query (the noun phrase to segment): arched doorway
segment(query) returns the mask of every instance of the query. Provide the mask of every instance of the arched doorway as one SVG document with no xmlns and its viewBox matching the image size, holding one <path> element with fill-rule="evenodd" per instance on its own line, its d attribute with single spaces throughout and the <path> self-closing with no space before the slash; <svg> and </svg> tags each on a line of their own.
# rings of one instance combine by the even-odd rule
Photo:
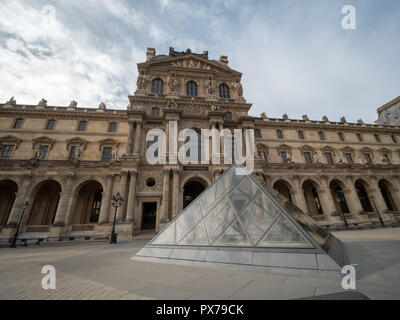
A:
<svg viewBox="0 0 400 320">
<path fill-rule="evenodd" d="M 278 192 L 292 203 L 292 200 L 290 190 L 288 185 L 285 181 L 281 180 L 279 180 L 274 183 L 273 188 L 278 191 Z"/>
<path fill-rule="evenodd" d="M 103 189 L 100 183 L 94 180 L 90 180 L 83 183 L 78 190 L 76 197 L 76 201 L 73 219 L 71 223 L 74 224 L 83 224 L 98 223 L 99 217 L 101 207 L 102 195 Z"/>
<path fill-rule="evenodd" d="M 61 187 L 59 183 L 53 180 L 48 180 L 40 185 L 34 199 L 32 208 L 29 220 L 29 225 L 49 225 L 53 223 L 55 218 L 61 191 Z"/>
<path fill-rule="evenodd" d="M 331 194 L 334 200 L 336 209 L 336 212 L 341 213 L 341 214 L 350 213 L 345 196 L 343 190 L 342 185 L 339 181 L 335 180 L 332 180 L 330 184 L 330 188 Z"/>
<path fill-rule="evenodd" d="M 321 203 L 318 194 L 317 188 L 314 182 L 310 180 L 308 180 L 303 183 L 303 187 L 304 195 L 307 205 L 308 211 L 309 212 L 311 216 L 322 215 L 323 211 Z"/>
<path fill-rule="evenodd" d="M 17 184 L 14 181 L 10 180 L 4 180 L 0 181 L 0 227 L 5 226 L 7 223 L 9 216 L 10 213 L 13 206 L 18 188 Z"/>
<path fill-rule="evenodd" d="M 378 186 L 379 184 L 380 191 L 383 197 L 386 204 L 387 209 L 390 211 L 398 211 L 396 204 L 392 196 L 390 189 L 391 189 L 389 183 L 385 180 L 381 179 L 383 180 L 380 180 Z"/>
<path fill-rule="evenodd" d="M 183 210 L 204 191 L 206 187 L 200 182 L 198 181 L 189 181 L 191 182 L 187 182 L 184 186 L 183 199 Z"/>
<path fill-rule="evenodd" d="M 362 206 L 364 212 L 373 212 L 374 210 L 372 208 L 371 204 L 370 199 L 366 190 L 365 184 L 363 181 L 359 180 L 357 180 L 355 184 L 356 191 L 360 202 Z"/>
</svg>

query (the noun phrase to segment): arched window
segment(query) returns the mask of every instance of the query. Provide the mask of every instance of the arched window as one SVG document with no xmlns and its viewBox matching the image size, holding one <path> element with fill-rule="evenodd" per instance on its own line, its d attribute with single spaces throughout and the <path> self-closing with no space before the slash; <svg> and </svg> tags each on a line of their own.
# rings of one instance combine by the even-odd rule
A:
<svg viewBox="0 0 400 320">
<path fill-rule="evenodd" d="M 188 81 L 186 85 L 186 95 L 189 96 L 197 96 L 198 94 L 197 88 L 197 84 L 193 81 Z"/>
<path fill-rule="evenodd" d="M 224 120 L 231 121 L 232 119 L 232 114 L 229 112 L 225 114 L 224 119 Z"/>
<path fill-rule="evenodd" d="M 367 212 L 373 212 L 373 210 L 367 193 L 363 185 L 358 181 L 355 185 L 356 191 L 358 195 L 360 202 L 364 211 Z"/>
<path fill-rule="evenodd" d="M 160 116 L 160 109 L 156 107 L 154 108 L 152 108 L 151 111 L 151 115 L 154 116 Z"/>
<path fill-rule="evenodd" d="M 219 85 L 219 94 L 220 98 L 229 99 L 230 99 L 229 87 L 225 84 L 224 83 Z"/>
<path fill-rule="evenodd" d="M 108 133 L 109 132 L 115 133 L 117 130 L 117 124 L 116 122 L 113 122 L 109 123 Z"/>
<path fill-rule="evenodd" d="M 164 84 L 163 80 L 159 78 L 157 78 L 152 81 L 151 93 L 158 94 L 163 94 L 163 90 Z"/>
</svg>

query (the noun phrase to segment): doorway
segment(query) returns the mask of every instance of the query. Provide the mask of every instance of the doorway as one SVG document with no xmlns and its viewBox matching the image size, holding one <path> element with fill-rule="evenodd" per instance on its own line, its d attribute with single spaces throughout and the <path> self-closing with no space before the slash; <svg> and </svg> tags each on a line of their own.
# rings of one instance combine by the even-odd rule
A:
<svg viewBox="0 0 400 320">
<path fill-rule="evenodd" d="M 154 230 L 156 225 L 157 202 L 144 202 L 143 205 L 142 224 L 141 229 L 144 230 Z"/>
</svg>

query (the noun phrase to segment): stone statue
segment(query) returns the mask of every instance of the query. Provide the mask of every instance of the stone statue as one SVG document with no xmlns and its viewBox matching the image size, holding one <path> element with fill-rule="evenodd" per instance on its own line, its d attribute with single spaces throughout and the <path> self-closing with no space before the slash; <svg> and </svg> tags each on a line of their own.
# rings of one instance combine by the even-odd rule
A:
<svg viewBox="0 0 400 320">
<path fill-rule="evenodd" d="M 309 121 L 309 119 L 307 115 L 305 114 L 306 115 L 302 115 L 302 119 L 305 121 Z"/>
<path fill-rule="evenodd" d="M 358 119 L 357 122 L 359 124 L 363 124 L 363 120 L 362 119 Z"/>
<path fill-rule="evenodd" d="M 34 149 L 33 158 L 35 160 L 39 160 L 41 157 L 41 152 L 42 154 L 41 148 L 39 144 L 37 144 Z"/>
<path fill-rule="evenodd" d="M 76 108 L 77 106 L 77 102 L 74 100 L 72 100 L 69 106 L 69 108 Z"/>
<path fill-rule="evenodd" d="M 385 164 L 391 164 L 387 154 L 384 154 L 382 158 L 382 162 Z"/>
<path fill-rule="evenodd" d="M 237 91 L 237 94 L 239 98 L 243 98 L 243 89 L 241 84 L 239 80 L 238 79 L 234 81 L 231 86 L 233 91 Z"/>
<path fill-rule="evenodd" d="M 313 163 L 319 163 L 319 157 L 317 152 L 313 152 L 312 156 L 313 158 Z"/>
<path fill-rule="evenodd" d="M 210 78 L 209 79 L 206 84 L 206 86 L 207 92 L 209 96 L 213 96 L 214 95 L 216 91 L 216 87 L 217 85 L 215 80 Z"/>
<path fill-rule="evenodd" d="M 78 144 L 80 145 L 77 148 L 76 154 L 75 156 L 75 160 L 79 160 L 78 161 L 80 160 L 84 150 L 84 146 L 82 144 Z"/>
<path fill-rule="evenodd" d="M 359 160 L 361 164 L 368 164 L 368 161 L 366 157 L 363 153 L 359 153 Z"/>
<path fill-rule="evenodd" d="M 218 106 L 212 105 L 211 108 L 212 111 L 216 111 L 220 110 L 220 107 Z"/>
<path fill-rule="evenodd" d="M 288 120 L 289 118 L 287 114 L 283 114 L 282 118 L 285 120 Z"/>
<path fill-rule="evenodd" d="M 168 84 L 169 90 L 170 92 L 174 92 L 176 91 L 178 86 L 178 82 L 176 78 L 175 74 L 170 75 L 172 76 L 168 76 Z"/>
<path fill-rule="evenodd" d="M 112 148 L 111 154 L 112 156 L 112 160 L 115 161 L 119 162 L 118 152 L 118 148 L 116 144 L 114 144 Z"/>
<path fill-rule="evenodd" d="M 340 122 L 342 123 L 346 123 L 346 120 L 344 116 L 340 118 Z"/>
<path fill-rule="evenodd" d="M 264 113 L 261 113 L 260 117 L 262 117 L 260 118 L 264 120 L 268 119 L 268 118 L 265 112 L 263 112 Z"/>
<path fill-rule="evenodd" d="M 46 101 L 43 97 L 40 102 L 39 101 L 38 106 L 45 107 L 47 106 L 47 99 Z"/>
<path fill-rule="evenodd" d="M 146 87 L 147 81 L 147 77 L 144 73 L 143 71 L 138 75 L 137 82 L 137 89 L 140 90 L 144 90 Z"/>
<path fill-rule="evenodd" d="M 10 100 L 7 101 L 6 104 L 11 105 L 16 105 L 16 100 L 15 100 L 13 95 L 10 99 Z"/>
<path fill-rule="evenodd" d="M 329 120 L 327 116 L 326 115 L 322 117 L 322 120 L 326 122 L 329 122 Z"/>
<path fill-rule="evenodd" d="M 189 60 L 188 68 L 189 67 L 190 68 L 194 68 L 195 66 L 194 65 L 194 61 L 193 60 Z"/>
<path fill-rule="evenodd" d="M 106 110 L 106 106 L 105 103 L 101 102 L 98 107 L 98 108 L 102 110 Z"/>
</svg>

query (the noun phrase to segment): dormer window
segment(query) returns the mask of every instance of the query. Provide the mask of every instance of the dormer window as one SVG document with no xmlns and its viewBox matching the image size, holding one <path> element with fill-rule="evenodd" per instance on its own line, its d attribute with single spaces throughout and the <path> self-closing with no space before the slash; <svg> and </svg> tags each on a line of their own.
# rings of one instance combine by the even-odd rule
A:
<svg viewBox="0 0 400 320">
<path fill-rule="evenodd" d="M 230 95 L 229 88 L 225 83 L 219 85 L 219 94 L 220 98 L 226 99 L 230 99 Z"/>
<path fill-rule="evenodd" d="M 55 126 L 56 120 L 52 120 L 54 119 L 50 120 L 47 122 L 46 130 L 54 130 Z"/>
<path fill-rule="evenodd" d="M 87 123 L 87 121 L 83 120 L 84 121 L 80 121 L 78 127 L 78 131 L 82 131 L 80 132 L 86 131 Z"/>
<path fill-rule="evenodd" d="M 157 78 L 152 81 L 151 93 L 158 94 L 163 94 L 164 83 L 162 79 L 158 78 Z"/>
<path fill-rule="evenodd" d="M 188 81 L 186 85 L 186 95 L 189 96 L 198 96 L 197 84 L 193 81 Z"/>
</svg>

